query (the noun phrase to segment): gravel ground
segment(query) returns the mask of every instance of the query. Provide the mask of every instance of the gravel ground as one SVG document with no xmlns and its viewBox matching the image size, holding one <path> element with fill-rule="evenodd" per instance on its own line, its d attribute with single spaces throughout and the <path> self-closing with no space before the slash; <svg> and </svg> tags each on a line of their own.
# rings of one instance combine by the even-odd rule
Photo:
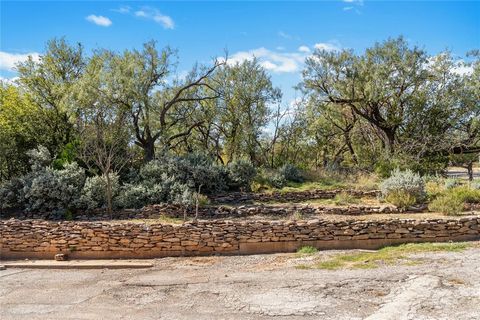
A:
<svg viewBox="0 0 480 320">
<path fill-rule="evenodd" d="M 480 319 L 480 242 L 475 242 L 472 248 L 456 253 L 449 252 L 425 253 L 413 257 L 424 263 L 411 266 L 401 263 L 376 269 L 354 270 L 347 269 L 339 270 L 299 269 L 295 267 L 344 251 L 326 251 L 303 257 L 296 254 L 281 254 L 221 257 L 171 258 L 152 260 L 154 267 L 150 269 L 98 270 L 53 270 L 9 269 L 0 271 L 0 319 L 235 319 L 383 319 L 463 319 Z"/>
</svg>

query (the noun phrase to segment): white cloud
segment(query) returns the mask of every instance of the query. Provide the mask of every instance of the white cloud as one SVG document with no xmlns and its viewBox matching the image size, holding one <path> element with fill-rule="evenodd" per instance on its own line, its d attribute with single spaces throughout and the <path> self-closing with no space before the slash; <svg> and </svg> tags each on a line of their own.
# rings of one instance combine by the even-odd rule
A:
<svg viewBox="0 0 480 320">
<path fill-rule="evenodd" d="M 286 33 L 282 31 L 279 31 L 278 33 L 278 37 L 279 36 L 285 39 L 291 39 L 293 38 L 292 35 Z"/>
<path fill-rule="evenodd" d="M 18 63 L 23 62 L 27 60 L 30 55 L 34 61 L 38 61 L 40 56 L 38 53 L 34 52 L 24 54 L 10 53 L 2 51 L 0 51 L 0 69 L 3 70 L 14 71 L 15 65 Z"/>
<path fill-rule="evenodd" d="M 123 14 L 125 14 L 130 13 L 131 7 L 127 6 L 122 6 L 117 9 L 112 9 L 112 11 L 117 12 Z"/>
<path fill-rule="evenodd" d="M 342 0 L 342 2 L 347 3 L 350 5 L 348 6 L 343 7 L 343 11 L 352 11 L 356 13 L 357 14 L 361 14 L 361 12 L 358 8 L 364 5 L 364 1 L 362 0 Z"/>
<path fill-rule="evenodd" d="M 363 5 L 364 1 L 362 0 L 341 0 L 346 3 L 350 3 L 359 5 Z"/>
<path fill-rule="evenodd" d="M 234 54 L 229 58 L 227 63 L 231 65 L 242 62 L 246 60 L 252 60 L 257 58 L 261 66 L 270 71 L 278 73 L 290 73 L 299 71 L 305 59 L 305 54 L 300 53 L 274 52 L 263 47 L 247 51 L 241 51 Z"/>
<path fill-rule="evenodd" d="M 473 73 L 474 69 L 472 66 L 468 65 L 466 65 L 463 62 L 457 63 L 455 67 L 451 71 L 461 76 L 471 75 Z"/>
<path fill-rule="evenodd" d="M 163 14 L 158 10 L 154 8 L 146 7 L 145 7 L 140 10 L 136 11 L 135 11 L 134 15 L 137 17 L 143 18 L 155 21 L 155 22 L 160 24 L 166 29 L 174 29 L 175 25 L 173 19 L 169 16 Z"/>
<path fill-rule="evenodd" d="M 340 47 L 334 44 L 330 43 L 318 43 L 314 45 L 314 48 L 319 50 L 330 51 L 340 51 Z"/>
<path fill-rule="evenodd" d="M 298 51 L 306 53 L 309 53 L 311 51 L 309 47 L 304 45 L 303 45 L 299 47 L 298 50 Z"/>
<path fill-rule="evenodd" d="M 0 82 L 11 85 L 16 85 L 16 81 L 18 80 L 18 77 L 9 78 L 5 78 L 1 76 L 0 77 Z"/>
<path fill-rule="evenodd" d="M 93 15 L 93 14 L 86 17 L 86 20 L 90 22 L 100 26 L 107 27 L 111 25 L 112 23 L 112 22 L 108 17 Z"/>
<path fill-rule="evenodd" d="M 267 70 L 277 73 L 292 73 L 300 71 L 305 61 L 305 59 L 311 55 L 311 49 L 305 45 L 301 45 L 296 52 L 285 52 L 277 47 L 276 51 L 270 50 L 263 47 L 246 51 L 240 51 L 235 53 L 229 57 L 227 63 L 231 65 L 242 62 L 246 60 L 250 61 L 256 58 L 259 62 L 259 64 Z M 314 48 L 330 51 L 336 51 L 340 50 L 340 44 L 337 44 L 333 41 L 328 43 L 317 43 Z"/>
</svg>

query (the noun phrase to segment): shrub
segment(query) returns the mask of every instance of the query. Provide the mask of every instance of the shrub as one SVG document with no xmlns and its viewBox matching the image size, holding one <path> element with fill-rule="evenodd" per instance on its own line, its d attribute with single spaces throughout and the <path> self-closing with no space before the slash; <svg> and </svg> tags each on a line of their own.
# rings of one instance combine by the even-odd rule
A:
<svg viewBox="0 0 480 320">
<path fill-rule="evenodd" d="M 318 249 L 312 246 L 303 246 L 297 250 L 297 253 L 302 254 L 314 254 L 318 252 Z"/>
<path fill-rule="evenodd" d="M 424 200 L 426 195 L 424 181 L 420 175 L 409 170 L 401 171 L 397 169 L 392 172 L 392 175 L 381 183 L 380 187 L 383 198 L 389 201 L 394 201 L 404 207 L 405 205 L 418 203 Z"/>
<path fill-rule="evenodd" d="M 367 191 L 377 190 L 379 186 L 379 180 L 377 175 L 375 174 L 369 174 L 361 173 L 354 177 L 354 186 L 356 190 Z"/>
<path fill-rule="evenodd" d="M 50 153 L 46 147 L 40 145 L 35 149 L 34 149 L 27 151 L 27 155 L 28 155 L 30 159 L 30 163 L 33 171 L 38 171 L 50 165 L 52 161 L 52 157 Z"/>
<path fill-rule="evenodd" d="M 20 178 L 11 178 L 13 179 L 3 182 L 0 186 L 0 209 L 20 208 L 23 206 L 24 194 L 23 189 L 24 185 L 24 181 Z"/>
<path fill-rule="evenodd" d="M 456 197 L 460 200 L 465 203 L 480 203 L 480 190 L 470 188 L 466 186 L 461 186 L 463 187 L 458 187 L 451 189 L 447 190 L 447 194 Z"/>
<path fill-rule="evenodd" d="M 386 196 L 385 200 L 390 203 L 401 209 L 406 209 L 411 206 L 417 203 L 417 201 L 416 197 L 412 194 L 404 190 L 393 190 Z"/>
<path fill-rule="evenodd" d="M 349 193 L 345 192 L 341 192 L 336 195 L 334 199 L 334 203 L 337 205 L 346 205 L 358 203 L 358 199 Z"/>
<path fill-rule="evenodd" d="M 195 199 L 194 194 L 190 189 L 188 186 L 180 184 L 181 183 L 174 183 L 170 191 L 169 196 L 168 202 L 171 203 L 178 204 L 184 206 L 191 206 L 195 204 Z"/>
<path fill-rule="evenodd" d="M 253 165 L 249 161 L 243 160 L 238 160 L 228 164 L 227 168 L 228 170 L 228 185 L 230 189 L 238 189 L 248 191 L 250 191 L 251 185 L 256 175 L 256 171 Z"/>
<path fill-rule="evenodd" d="M 126 184 L 122 186 L 118 195 L 114 200 L 115 207 L 126 208 L 141 208 L 147 205 L 169 202 L 171 191 L 171 186 L 174 182 L 170 179 L 166 179 L 163 183 L 149 184 L 142 183 L 134 184 Z"/>
<path fill-rule="evenodd" d="M 425 185 L 426 192 L 428 196 L 429 199 L 434 199 L 445 191 L 444 183 L 442 183 L 439 181 L 433 180 L 429 180 L 431 181 L 427 181 Z"/>
<path fill-rule="evenodd" d="M 291 164 L 285 164 L 279 169 L 278 173 L 283 176 L 286 181 L 297 182 L 303 182 L 304 180 L 303 174 L 299 168 Z"/>
<path fill-rule="evenodd" d="M 79 168 L 76 163 L 66 164 L 64 169 L 60 170 L 55 170 L 49 167 L 31 172 L 25 179 L 23 191 L 24 191 L 25 210 L 30 211 L 55 211 L 64 210 L 71 207 L 77 200 L 80 194 L 85 181 L 85 173 L 83 169 Z M 38 169 L 37 165 L 35 168 Z"/>
<path fill-rule="evenodd" d="M 443 195 L 438 197 L 431 202 L 428 207 L 430 211 L 443 213 L 449 215 L 457 215 L 462 212 L 464 205 L 463 201 L 458 197 L 452 194 Z"/>
<path fill-rule="evenodd" d="M 446 189 L 451 189 L 461 185 L 461 183 L 459 179 L 454 178 L 450 178 L 445 180 L 444 187 Z"/>
<path fill-rule="evenodd" d="M 148 185 L 152 185 L 160 183 L 167 178 L 173 178 L 175 181 L 188 186 L 192 189 L 197 190 L 201 186 L 201 193 L 212 193 L 221 191 L 226 189 L 226 179 L 227 174 L 224 168 L 214 163 L 212 159 L 204 155 L 194 153 L 183 157 L 171 157 L 167 156 L 150 162 L 144 165 L 140 170 L 140 181 Z"/>
<path fill-rule="evenodd" d="M 281 188 L 285 187 L 287 183 L 287 181 L 284 176 L 284 175 L 277 173 L 273 173 L 272 175 L 268 176 L 267 177 L 267 182 L 271 187 L 280 189 Z"/>
<path fill-rule="evenodd" d="M 480 190 L 480 181 L 476 180 L 478 181 L 473 181 L 470 183 L 470 187 L 473 189 L 478 190 Z"/>
<path fill-rule="evenodd" d="M 92 177 L 88 177 L 86 180 L 79 198 L 74 204 L 75 208 L 86 209 L 92 209 L 105 207 L 107 203 L 106 194 L 106 180 L 105 176 L 94 176 Z M 110 178 L 112 185 L 112 197 L 117 196 L 120 190 L 119 178 L 117 174 L 111 172 Z"/>
</svg>

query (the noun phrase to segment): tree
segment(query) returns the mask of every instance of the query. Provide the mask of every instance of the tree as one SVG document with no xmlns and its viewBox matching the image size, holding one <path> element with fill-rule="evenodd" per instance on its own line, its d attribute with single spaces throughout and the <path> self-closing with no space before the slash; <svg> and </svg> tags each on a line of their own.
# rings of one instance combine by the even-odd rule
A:
<svg viewBox="0 0 480 320">
<path fill-rule="evenodd" d="M 210 87 L 207 80 L 222 63 L 216 60 L 211 67 L 196 67 L 182 80 L 172 79 L 172 75 L 175 64 L 175 52 L 168 47 L 159 52 L 154 42 L 149 42 L 144 45 L 143 51 L 125 51 L 122 55 L 107 51 L 96 52 L 97 56 L 101 57 L 102 66 L 94 71 L 101 80 L 101 84 L 97 89 L 104 99 L 128 110 L 130 121 L 135 137 L 134 143 L 143 149 L 145 161 L 149 161 L 155 158 L 157 145 L 164 151 L 171 148 L 175 141 L 191 134 L 192 130 L 203 122 L 191 117 L 193 108 L 196 102 L 214 99 L 218 96 Z"/>
<path fill-rule="evenodd" d="M 40 111 L 32 102 L 29 96 L 21 92 L 19 88 L 13 85 L 0 83 L 0 181 L 24 174 L 29 170 L 29 158 L 26 151 L 33 149 L 44 142 L 44 136 L 45 128 L 43 119 L 43 115 Z"/>
<path fill-rule="evenodd" d="M 107 203 L 107 209 L 110 214 L 112 213 L 112 204 L 113 192 L 112 194 L 113 175 L 117 174 L 128 162 L 130 158 L 129 151 L 130 132 L 128 122 L 128 112 L 123 105 L 114 104 L 95 89 L 102 86 L 101 79 L 95 71 L 102 67 L 102 56 L 95 56 L 90 61 L 83 77 L 79 80 L 74 89 L 73 98 L 73 102 L 77 111 L 77 117 L 78 135 L 81 137 L 78 155 L 93 172 L 100 171 L 105 180 L 105 192 Z"/>
<path fill-rule="evenodd" d="M 57 154 L 63 147 L 74 139 L 74 124 L 70 111 L 68 102 L 72 87 L 81 76 L 85 65 L 85 60 L 83 56 L 83 48 L 81 44 L 74 46 L 70 45 L 63 39 L 53 39 L 47 43 L 45 55 L 40 56 L 39 61 L 36 61 L 31 57 L 26 61 L 17 65 L 17 69 L 19 77 L 18 81 L 20 85 L 28 94 L 32 102 L 40 111 L 47 130 L 43 144 L 47 146 L 49 150 L 52 154 Z"/>
<path fill-rule="evenodd" d="M 232 65 L 227 65 L 217 72 L 216 77 L 221 89 L 221 98 L 218 112 L 219 112 L 218 126 L 223 136 L 226 155 L 229 162 L 244 155 L 248 157 L 252 163 L 259 164 L 261 161 L 257 157 L 257 152 L 260 144 L 259 139 L 263 130 L 270 120 L 271 112 L 269 106 L 279 102 L 281 98 L 281 93 L 279 89 L 273 87 L 270 77 L 264 68 L 262 68 L 256 59 L 250 61 L 248 60 Z"/>
<path fill-rule="evenodd" d="M 379 160 L 383 159 L 388 162 L 397 161 L 406 165 L 417 165 L 419 170 L 434 170 L 447 165 L 450 154 L 478 152 L 479 130 L 476 124 L 480 114 L 478 101 L 473 84 L 478 74 L 465 75 L 458 72 L 458 63 L 447 51 L 432 57 L 417 47 L 410 47 L 402 37 L 375 44 L 361 55 L 355 55 L 353 51 L 329 52 L 318 50 L 307 60 L 303 76 L 302 88 L 319 111 L 318 115 L 328 120 L 328 125 L 334 125 L 333 129 L 342 131 L 347 148 L 354 162 L 358 162 L 359 153 L 368 151 L 361 146 L 369 145 L 370 150 L 375 150 L 378 141 L 382 149 L 380 153 L 374 156 Z M 469 65 L 475 70 L 475 62 Z"/>
<path fill-rule="evenodd" d="M 415 104 L 415 95 L 428 78 L 428 73 L 424 65 L 428 62 L 426 52 L 416 47 L 410 48 L 402 37 L 395 39 L 390 39 L 382 43 L 377 43 L 374 47 L 367 49 L 363 56 L 355 56 L 352 51 L 330 52 L 323 50 L 317 50 L 306 62 L 306 68 L 303 73 L 305 89 L 315 92 L 327 104 L 349 107 L 358 115 L 366 120 L 382 133 L 381 137 L 386 149 L 390 154 L 394 153 L 399 131 L 402 125 L 413 115 L 411 111 Z"/>
</svg>

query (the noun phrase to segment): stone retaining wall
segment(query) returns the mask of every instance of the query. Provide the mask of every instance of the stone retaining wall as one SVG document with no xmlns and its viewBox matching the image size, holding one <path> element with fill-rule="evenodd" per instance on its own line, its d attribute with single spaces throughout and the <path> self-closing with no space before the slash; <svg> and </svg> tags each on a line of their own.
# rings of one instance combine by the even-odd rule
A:
<svg viewBox="0 0 480 320">
<path fill-rule="evenodd" d="M 210 198 L 213 202 L 220 203 L 231 203 L 250 202 L 254 201 L 259 202 L 300 202 L 315 199 L 332 199 L 338 194 L 344 192 L 356 197 L 375 197 L 380 195 L 380 191 L 376 190 L 371 191 L 349 190 L 337 189 L 339 190 L 323 190 L 319 189 L 317 190 L 283 192 L 263 193 L 252 193 L 236 192 L 211 196 Z"/>
<path fill-rule="evenodd" d="M 72 258 L 146 258 L 170 256 L 223 254 L 242 254 L 293 251 L 304 245 L 312 245 L 322 249 L 361 248 L 377 248 L 387 245 L 407 242 L 426 241 L 471 240 L 480 239 L 480 217 L 470 217 L 459 219 L 442 219 L 418 220 L 397 219 L 376 221 L 343 221 L 335 222 L 322 220 L 296 221 L 252 221 L 202 220 L 181 225 L 98 222 L 80 222 L 68 221 L 58 222 L 35 220 L 21 220 L 13 219 L 0 221 L 0 255 L 1 259 L 18 258 L 52 258 L 57 253 L 67 253 Z"/>
<path fill-rule="evenodd" d="M 245 205 L 236 207 L 224 206 L 226 205 L 199 207 L 199 217 L 205 219 L 231 218 L 244 217 L 259 215 L 277 217 L 286 217 L 294 214 L 309 215 L 327 214 L 334 215 L 361 215 L 385 213 L 402 213 L 403 211 L 391 205 L 374 206 L 366 205 L 352 205 L 340 207 L 322 206 L 311 206 L 306 204 L 286 205 L 282 206 L 278 205 L 270 205 L 261 204 L 257 205 Z M 115 212 L 112 216 L 114 220 L 142 219 L 157 219 L 161 216 L 165 216 L 177 218 L 183 218 L 183 207 L 177 205 L 167 204 L 160 204 L 156 205 L 150 205 L 140 209 L 127 209 Z M 15 212 L 8 215 L 4 215 L 2 219 L 16 218 L 21 219 L 64 220 L 64 214 L 60 213 Z M 73 220 L 82 221 L 100 221 L 111 220 L 110 214 L 103 210 L 95 210 L 90 212 L 81 212 L 73 214 Z M 190 207 L 187 211 L 187 215 L 191 217 L 195 216 L 195 209 Z M 416 211 L 423 211 L 423 207 Z M 408 212 L 414 212 L 412 209 Z"/>
</svg>

